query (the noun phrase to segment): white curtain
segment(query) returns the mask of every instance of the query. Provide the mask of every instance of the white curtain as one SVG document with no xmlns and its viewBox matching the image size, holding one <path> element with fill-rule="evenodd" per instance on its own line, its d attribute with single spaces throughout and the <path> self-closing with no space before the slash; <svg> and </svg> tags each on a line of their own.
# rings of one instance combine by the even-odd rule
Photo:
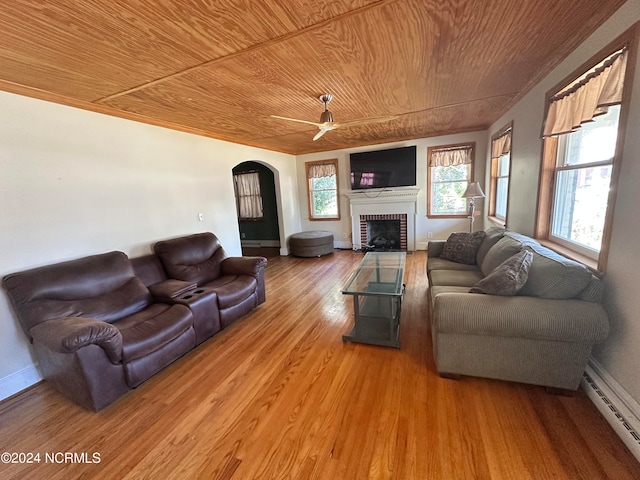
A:
<svg viewBox="0 0 640 480">
<path fill-rule="evenodd" d="M 448 166 L 453 166 L 472 163 L 472 146 L 463 146 L 461 147 L 456 147 L 437 149 L 432 150 L 429 162 L 429 167 Z"/>
<path fill-rule="evenodd" d="M 590 121 L 593 117 L 607 112 L 607 107 L 621 103 L 626 66 L 627 50 L 623 49 L 611 56 L 580 80 L 568 86 L 556 95 L 550 99 L 548 111 L 543 128 L 543 137 L 551 136 L 569 133 L 580 128 L 581 124 Z"/>
<path fill-rule="evenodd" d="M 244 172 L 234 175 L 238 203 L 239 217 L 247 219 L 263 218 L 263 209 L 261 192 L 258 172 Z"/>
</svg>

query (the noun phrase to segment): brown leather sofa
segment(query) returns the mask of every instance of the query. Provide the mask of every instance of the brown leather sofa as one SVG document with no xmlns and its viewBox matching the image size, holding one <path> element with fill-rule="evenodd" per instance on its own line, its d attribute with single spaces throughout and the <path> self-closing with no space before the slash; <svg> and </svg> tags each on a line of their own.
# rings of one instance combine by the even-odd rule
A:
<svg viewBox="0 0 640 480">
<path fill-rule="evenodd" d="M 210 292 L 215 293 L 221 328 L 226 327 L 265 301 L 264 267 L 267 259 L 260 257 L 227 257 L 218 239 L 212 233 L 203 233 L 159 242 L 154 245 L 155 255 L 160 259 L 169 278 L 197 284 L 199 289 L 204 289 L 203 294 Z"/>
<path fill-rule="evenodd" d="M 122 252 L 110 252 L 8 275 L 2 281 L 19 320 L 32 343 L 43 375 L 54 388 L 84 407 L 96 411 L 105 407 L 131 389 L 136 387 L 203 341 L 265 301 L 264 268 L 267 260 L 261 257 L 227 257 L 214 234 L 206 233 L 158 243 L 156 248 L 163 256 L 150 255 L 131 260 Z M 178 274 L 179 278 L 170 278 L 170 272 Z"/>
</svg>

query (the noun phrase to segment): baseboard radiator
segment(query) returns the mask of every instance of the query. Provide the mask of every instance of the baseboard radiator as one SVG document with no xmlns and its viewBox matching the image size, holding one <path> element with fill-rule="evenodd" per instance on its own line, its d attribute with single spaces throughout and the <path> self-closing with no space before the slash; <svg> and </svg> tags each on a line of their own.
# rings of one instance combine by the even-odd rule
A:
<svg viewBox="0 0 640 480">
<path fill-rule="evenodd" d="M 582 379 L 582 388 L 633 455 L 640 463 L 640 407 L 624 390 L 599 364 L 592 359 L 587 367 Z"/>
</svg>

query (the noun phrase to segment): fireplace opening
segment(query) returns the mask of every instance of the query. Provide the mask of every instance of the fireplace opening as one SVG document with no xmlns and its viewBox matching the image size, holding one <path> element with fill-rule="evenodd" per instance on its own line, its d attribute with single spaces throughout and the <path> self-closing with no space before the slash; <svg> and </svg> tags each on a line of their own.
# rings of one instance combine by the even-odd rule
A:
<svg viewBox="0 0 640 480">
<path fill-rule="evenodd" d="M 364 252 L 371 251 L 407 251 L 408 244 L 407 225 L 407 215 L 403 213 L 401 214 L 368 214 L 359 216 L 360 234 L 360 250 Z"/>
<path fill-rule="evenodd" d="M 397 250 L 401 249 L 401 223 L 399 219 L 393 219 L 389 220 L 366 220 L 367 246 L 370 250 L 379 251 Z"/>
</svg>

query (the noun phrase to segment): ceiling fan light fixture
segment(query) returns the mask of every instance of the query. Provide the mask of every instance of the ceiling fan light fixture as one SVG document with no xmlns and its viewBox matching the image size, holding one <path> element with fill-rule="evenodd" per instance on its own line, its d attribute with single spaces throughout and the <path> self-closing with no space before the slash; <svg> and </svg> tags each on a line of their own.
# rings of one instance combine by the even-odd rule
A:
<svg viewBox="0 0 640 480">
<path fill-rule="evenodd" d="M 333 115 L 328 109 L 328 104 L 333 98 L 331 94 L 323 94 L 318 97 L 319 101 L 324 104 L 324 110 L 321 114 L 319 123 L 300 119 L 271 115 L 271 117 L 283 120 L 305 124 L 312 125 L 319 129 L 312 141 L 316 141 L 329 131 L 339 128 L 352 127 L 374 123 L 386 122 L 396 119 L 397 115 L 381 117 L 365 118 L 344 123 L 334 122 Z"/>
<path fill-rule="evenodd" d="M 322 112 L 320 119 L 320 123 L 332 122 L 334 121 L 333 118 L 332 113 L 328 110 L 326 110 Z"/>
<path fill-rule="evenodd" d="M 333 98 L 331 94 L 322 94 L 318 98 L 324 105 L 325 110 L 322 113 L 320 119 L 320 123 L 326 123 L 328 122 L 333 123 L 333 118 L 332 114 L 328 109 L 328 104 Z"/>
</svg>

